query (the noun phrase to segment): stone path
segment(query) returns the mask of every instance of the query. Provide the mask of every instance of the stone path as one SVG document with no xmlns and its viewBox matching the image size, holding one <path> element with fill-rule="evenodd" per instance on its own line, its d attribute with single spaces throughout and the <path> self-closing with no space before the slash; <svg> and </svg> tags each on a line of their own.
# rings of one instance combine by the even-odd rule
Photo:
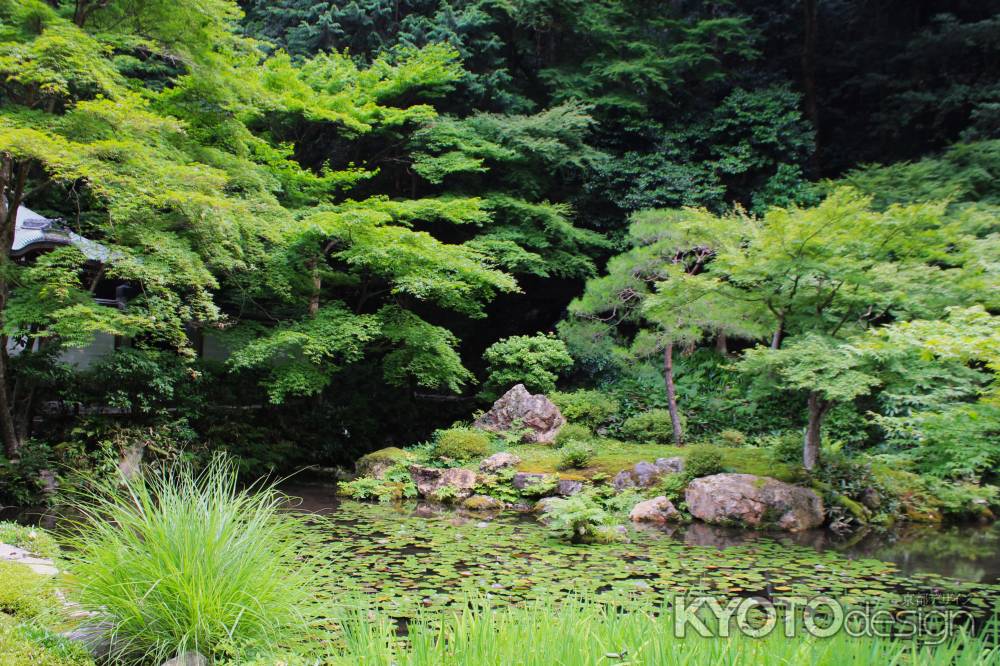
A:
<svg viewBox="0 0 1000 666">
<path fill-rule="evenodd" d="M 11 545 L 0 543 L 0 560 L 17 562 L 27 566 L 37 574 L 53 576 L 59 573 L 59 569 L 56 567 L 51 559 L 38 557 L 29 551 Z"/>
</svg>

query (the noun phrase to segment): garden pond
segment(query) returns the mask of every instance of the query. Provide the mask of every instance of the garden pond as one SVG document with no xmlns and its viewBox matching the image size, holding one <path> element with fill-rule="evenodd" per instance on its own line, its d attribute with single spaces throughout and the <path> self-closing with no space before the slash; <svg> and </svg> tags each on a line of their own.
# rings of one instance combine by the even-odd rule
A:
<svg viewBox="0 0 1000 666">
<path fill-rule="evenodd" d="M 594 593 L 610 601 L 639 596 L 655 602 L 680 594 L 693 595 L 776 597 L 829 595 L 849 604 L 869 603 L 897 609 L 926 604 L 964 609 L 981 618 L 991 617 L 1000 605 L 1000 528 L 913 528 L 837 537 L 824 529 L 802 534 L 770 534 L 697 524 L 664 528 L 630 528 L 630 543 L 603 545 L 575 545 L 555 540 L 533 517 L 509 512 L 487 517 L 428 503 L 369 504 L 336 499 L 334 486 L 299 482 L 285 485 L 287 494 L 301 498 L 299 509 L 315 514 L 330 536 L 316 556 L 321 560 L 325 588 L 333 594 L 360 587 L 396 618 L 405 619 L 424 609 L 442 608 L 471 594 L 509 603 Z"/>
<path fill-rule="evenodd" d="M 296 499 L 296 509 L 312 514 L 328 537 L 310 556 L 319 562 L 323 588 L 333 598 L 352 590 L 361 590 L 401 622 L 423 611 L 444 608 L 471 595 L 486 597 L 500 604 L 596 593 L 610 602 L 641 597 L 655 603 L 677 595 L 748 596 L 770 598 L 828 595 L 848 604 L 870 603 L 897 609 L 925 603 L 966 610 L 985 620 L 1000 609 L 1000 525 L 956 527 L 904 526 L 893 530 L 858 532 L 840 537 L 825 529 L 801 533 L 766 533 L 700 524 L 663 527 L 629 526 L 629 543 L 576 545 L 555 540 L 533 516 L 509 512 L 493 515 L 480 515 L 430 503 L 412 501 L 393 504 L 364 503 L 337 498 L 335 484 L 296 480 L 283 484 L 282 490 Z M 31 511 L 0 511 L 0 517 L 56 527 L 51 517 Z"/>
</svg>

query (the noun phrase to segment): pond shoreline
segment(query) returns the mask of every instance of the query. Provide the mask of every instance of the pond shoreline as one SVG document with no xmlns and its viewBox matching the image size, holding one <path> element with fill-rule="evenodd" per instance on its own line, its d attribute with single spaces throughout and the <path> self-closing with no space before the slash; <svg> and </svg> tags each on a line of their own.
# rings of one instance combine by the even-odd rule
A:
<svg viewBox="0 0 1000 666">
<path fill-rule="evenodd" d="M 676 540 L 696 546 L 710 546 L 723 550 L 763 539 L 807 547 L 819 552 L 832 551 L 849 558 L 874 558 L 895 563 L 906 574 L 930 573 L 990 584 L 1000 584 L 1000 523 L 985 525 L 968 523 L 938 525 L 899 523 L 891 527 L 862 527 L 847 534 L 839 534 L 826 527 L 800 532 L 788 532 L 717 526 L 696 522 L 685 525 L 644 525 L 635 529 L 661 532 Z M 297 477 L 281 486 L 282 491 L 301 500 L 296 509 L 321 515 L 333 513 L 347 500 L 337 495 L 337 482 L 328 479 Z M 510 510 L 486 513 L 467 511 L 446 504 L 423 501 L 407 501 L 391 504 L 392 510 L 409 510 L 416 516 L 453 516 L 457 519 L 476 522 L 488 521 L 500 516 L 533 524 L 536 518 L 530 512 Z"/>
<path fill-rule="evenodd" d="M 980 583 L 1000 584 L 1000 523 L 952 522 L 935 524 L 899 522 L 891 526 L 861 526 L 846 533 L 835 531 L 826 526 L 798 532 L 714 525 L 698 522 L 685 524 L 633 526 L 637 529 L 661 532 L 676 540 L 695 546 L 710 546 L 722 550 L 749 544 L 756 540 L 764 539 L 810 548 L 818 552 L 832 551 L 848 558 L 873 558 L 894 563 L 905 574 L 936 574 Z M 281 483 L 280 490 L 296 500 L 295 510 L 322 515 L 333 513 L 347 500 L 337 495 L 338 481 L 324 474 L 313 474 L 305 471 Z M 527 509 L 508 509 L 485 513 L 464 510 L 444 503 L 411 500 L 393 503 L 394 509 L 410 506 L 414 516 L 452 514 L 459 519 L 469 521 L 489 521 L 499 516 L 535 523 L 535 514 Z M 59 524 L 58 510 L 42 506 L 14 507 L 0 507 L 0 519 L 57 531 Z"/>
</svg>

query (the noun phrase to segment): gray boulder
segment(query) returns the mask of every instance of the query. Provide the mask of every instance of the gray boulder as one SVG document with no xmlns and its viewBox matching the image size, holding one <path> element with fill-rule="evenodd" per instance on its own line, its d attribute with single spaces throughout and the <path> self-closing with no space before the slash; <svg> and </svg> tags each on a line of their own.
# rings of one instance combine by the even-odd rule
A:
<svg viewBox="0 0 1000 666">
<path fill-rule="evenodd" d="M 694 479 L 685 490 L 685 498 L 689 511 L 694 517 L 711 524 L 740 524 L 756 528 L 775 527 L 790 531 L 798 531 L 817 527 L 824 522 L 825 516 L 823 505 L 818 495 L 811 490 L 769 478 L 746 474 L 725 473 Z"/>
<path fill-rule="evenodd" d="M 684 471 L 684 459 L 680 457 L 672 457 L 668 458 L 658 458 L 654 464 L 662 473 L 666 474 L 673 473 L 680 473 Z"/>
<path fill-rule="evenodd" d="M 574 495 L 580 492 L 583 488 L 583 484 L 581 481 L 568 479 L 560 479 L 557 484 L 556 489 L 556 494 L 564 497 Z"/>
<path fill-rule="evenodd" d="M 418 493 L 423 497 L 431 497 L 435 491 L 446 486 L 453 486 L 457 491 L 457 498 L 461 500 L 471 496 L 477 481 L 476 473 L 472 470 L 461 468 L 453 468 L 443 469 L 426 467 L 418 465 L 410 465 L 410 475 L 417 488 Z"/>
<path fill-rule="evenodd" d="M 514 454 L 505 451 L 496 453 L 483 460 L 480 465 L 480 470 L 489 473 L 494 473 L 506 468 L 513 467 L 521 462 L 521 458 Z"/>
<path fill-rule="evenodd" d="M 520 426 L 527 429 L 522 441 L 529 443 L 553 443 L 559 430 L 566 422 L 557 406 L 544 395 L 531 395 L 522 384 L 517 384 L 495 402 L 490 410 L 474 422 L 474 426 L 481 429 L 496 432 L 505 432 Z"/>
<path fill-rule="evenodd" d="M 671 458 L 658 458 L 654 464 L 644 461 L 638 462 L 630 469 L 620 471 L 612 481 L 613 487 L 619 492 L 628 488 L 647 488 L 656 486 L 665 474 L 682 472 L 684 468 L 683 458 L 678 457 Z"/>
<path fill-rule="evenodd" d="M 99 622 L 97 623 L 83 624 L 71 630 L 62 633 L 61 635 L 68 640 L 78 643 L 84 647 L 95 659 L 104 660 L 110 655 L 113 647 L 111 638 L 115 626 L 109 622 Z"/>
<path fill-rule="evenodd" d="M 632 521 L 637 522 L 658 523 L 662 524 L 674 521 L 680 520 L 680 514 L 669 499 L 664 496 L 659 496 L 636 504 L 630 512 L 629 516 Z"/>
</svg>

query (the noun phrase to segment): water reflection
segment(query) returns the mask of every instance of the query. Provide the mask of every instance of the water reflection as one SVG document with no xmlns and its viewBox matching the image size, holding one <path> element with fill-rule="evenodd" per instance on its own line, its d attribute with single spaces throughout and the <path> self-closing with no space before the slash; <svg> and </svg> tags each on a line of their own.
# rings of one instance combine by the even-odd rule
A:
<svg viewBox="0 0 1000 666">
<path fill-rule="evenodd" d="M 939 527 L 920 525 L 906 525 L 887 530 L 865 529 L 842 535 L 823 529 L 793 533 L 757 532 L 695 523 L 684 527 L 670 529 L 667 533 L 688 545 L 713 547 L 722 550 L 762 539 L 768 539 L 791 545 L 810 547 L 818 551 L 832 550 L 852 559 L 870 558 L 895 563 L 902 574 L 932 573 L 974 582 L 1000 584 L 1000 525 Z"/>
</svg>

